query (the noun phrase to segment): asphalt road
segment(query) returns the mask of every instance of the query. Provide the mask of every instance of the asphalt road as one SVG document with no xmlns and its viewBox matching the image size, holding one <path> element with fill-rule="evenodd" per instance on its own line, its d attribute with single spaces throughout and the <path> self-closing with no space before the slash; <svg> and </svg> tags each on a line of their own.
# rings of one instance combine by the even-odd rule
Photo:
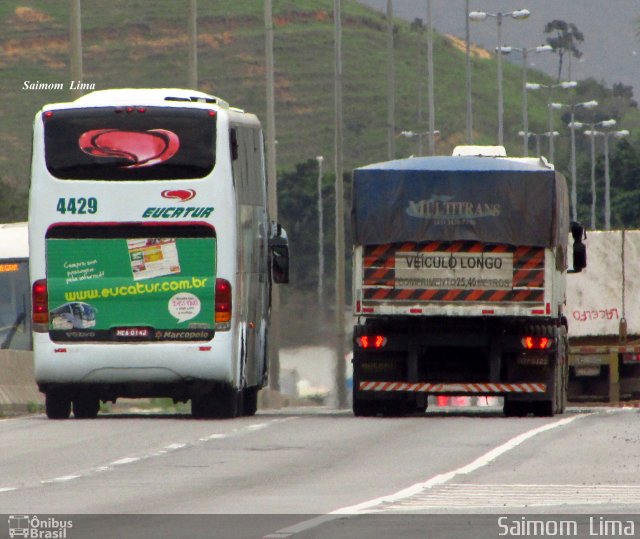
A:
<svg viewBox="0 0 640 539">
<path fill-rule="evenodd" d="M 504 418 L 498 409 L 482 408 L 431 412 L 420 418 L 355 418 L 348 412 L 306 407 L 226 421 L 196 421 L 187 416 L 111 415 L 92 420 L 51 421 L 41 414 L 0 421 L 0 515 L 73 515 L 77 525 L 65 537 L 114 537 L 116 527 L 130 525 L 135 537 L 197 537 L 201 527 L 205 537 L 362 537 L 364 525 L 368 537 L 387 536 L 392 525 L 394 537 L 412 537 L 426 526 L 434 526 L 428 537 L 447 537 L 452 527 L 471 522 L 469 532 L 475 537 L 500 537 L 499 515 L 543 515 L 551 519 L 564 515 L 580 515 L 577 520 L 605 514 L 640 515 L 640 435 L 638 410 L 621 408 L 571 409 L 565 415 L 552 418 Z M 10 525 L 0 522 L 0 537 L 7 536 Z M 483 521 L 488 526 L 486 534 L 477 532 Z M 454 536 L 467 537 L 460 528 Z M 102 536 L 90 526 L 99 526 Z"/>
</svg>

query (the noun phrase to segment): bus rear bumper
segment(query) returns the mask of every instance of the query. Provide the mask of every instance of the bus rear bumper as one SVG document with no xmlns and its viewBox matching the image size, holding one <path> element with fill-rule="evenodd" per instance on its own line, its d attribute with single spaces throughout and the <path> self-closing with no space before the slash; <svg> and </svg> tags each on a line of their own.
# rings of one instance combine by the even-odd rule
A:
<svg viewBox="0 0 640 539">
<path fill-rule="evenodd" d="M 36 335 L 34 346 L 34 364 L 36 381 L 41 389 L 54 385 L 78 385 L 95 387 L 110 385 L 130 386 L 159 385 L 189 385 L 221 382 L 235 384 L 231 333 L 218 333 L 213 341 L 206 343 L 185 343 L 85 344 L 61 344 L 52 342 L 47 335 Z"/>
</svg>

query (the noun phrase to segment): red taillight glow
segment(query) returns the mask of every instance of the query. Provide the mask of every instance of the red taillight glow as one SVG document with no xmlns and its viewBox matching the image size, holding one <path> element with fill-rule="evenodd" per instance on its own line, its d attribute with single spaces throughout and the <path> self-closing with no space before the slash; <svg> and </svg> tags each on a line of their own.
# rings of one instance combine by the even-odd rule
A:
<svg viewBox="0 0 640 539">
<path fill-rule="evenodd" d="M 381 335 L 367 335 L 363 336 L 359 336 L 356 340 L 360 348 L 367 349 L 379 349 L 384 347 L 387 343 L 387 338 Z"/>
<path fill-rule="evenodd" d="M 49 324 L 48 295 L 46 279 L 42 279 L 34 282 L 32 289 L 32 319 L 34 324 Z"/>
<path fill-rule="evenodd" d="M 215 300 L 215 314 L 216 330 L 225 330 L 230 329 L 230 324 L 232 313 L 232 288 L 230 282 L 224 279 L 220 278 L 216 279 Z"/>
<path fill-rule="evenodd" d="M 215 117 L 216 115 L 216 111 L 214 110 L 209 110 L 208 113 L 210 117 Z"/>
<path fill-rule="evenodd" d="M 44 113 L 44 117 L 47 119 L 51 118 L 53 115 L 54 114 L 53 111 L 45 111 Z"/>
<path fill-rule="evenodd" d="M 529 350 L 541 350 L 549 348 L 552 345 L 553 341 L 551 338 L 546 337 L 542 337 L 526 336 L 521 339 L 522 346 Z"/>
</svg>

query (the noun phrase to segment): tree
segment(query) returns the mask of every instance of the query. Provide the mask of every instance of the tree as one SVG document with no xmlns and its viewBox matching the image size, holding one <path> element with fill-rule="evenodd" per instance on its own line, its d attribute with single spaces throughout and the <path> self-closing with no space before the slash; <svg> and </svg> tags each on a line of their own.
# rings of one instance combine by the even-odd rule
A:
<svg viewBox="0 0 640 539">
<path fill-rule="evenodd" d="M 555 34 L 545 40 L 551 46 L 553 50 L 559 57 L 559 61 L 557 81 L 561 80 L 564 56 L 566 54 L 570 54 L 569 61 L 572 56 L 579 59 L 583 54 L 577 47 L 577 43 L 584 42 L 584 37 L 575 24 L 556 19 L 546 24 L 544 34 Z M 569 79 L 571 75 L 569 66 L 568 73 Z"/>
</svg>

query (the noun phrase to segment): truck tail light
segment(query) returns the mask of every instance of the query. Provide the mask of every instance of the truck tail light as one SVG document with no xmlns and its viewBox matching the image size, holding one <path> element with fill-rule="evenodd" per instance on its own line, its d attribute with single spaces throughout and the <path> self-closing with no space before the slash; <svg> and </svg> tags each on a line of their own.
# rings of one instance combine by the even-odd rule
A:
<svg viewBox="0 0 640 539">
<path fill-rule="evenodd" d="M 365 335 L 363 336 L 357 337 L 356 341 L 359 347 L 363 349 L 380 349 L 387 345 L 387 338 L 381 335 Z"/>
<path fill-rule="evenodd" d="M 524 348 L 528 350 L 542 350 L 550 348 L 553 344 L 553 339 L 548 337 L 530 336 L 526 336 L 521 339 L 521 343 Z"/>
<path fill-rule="evenodd" d="M 626 364 L 640 364 L 640 354 L 636 353 L 626 353 L 622 355 L 623 363 Z"/>
<path fill-rule="evenodd" d="M 47 283 L 45 278 L 35 281 L 32 287 L 32 320 L 34 325 L 43 324 L 48 326 L 49 320 Z"/>
<path fill-rule="evenodd" d="M 232 305 L 232 288 L 230 283 L 226 279 L 216 278 L 215 299 L 215 327 L 216 331 L 228 331 L 231 327 Z"/>
</svg>

